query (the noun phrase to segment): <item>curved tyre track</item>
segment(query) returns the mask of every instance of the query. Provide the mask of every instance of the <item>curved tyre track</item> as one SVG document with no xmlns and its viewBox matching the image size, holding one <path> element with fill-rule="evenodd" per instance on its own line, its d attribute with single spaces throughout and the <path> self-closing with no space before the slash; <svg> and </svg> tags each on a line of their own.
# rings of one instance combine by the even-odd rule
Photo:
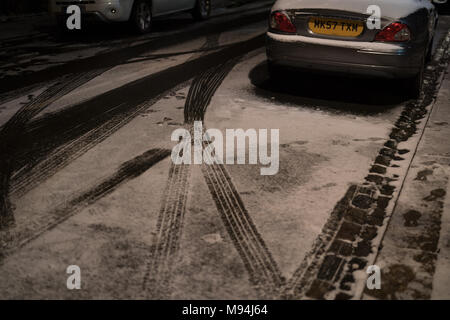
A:
<svg viewBox="0 0 450 320">
<path fill-rule="evenodd" d="M 246 209 L 240 196 L 232 182 L 231 178 L 226 170 L 224 165 L 219 164 L 207 165 L 202 165 L 202 171 L 211 194 L 225 226 L 249 274 L 252 284 L 256 286 L 262 295 L 267 295 L 271 296 L 275 294 L 284 281 L 280 271 Z"/>
<path fill-rule="evenodd" d="M 224 165 L 220 164 L 209 165 L 203 164 L 201 169 L 213 199 L 220 214 L 222 220 L 231 238 L 247 269 L 252 283 L 260 290 L 263 295 L 268 293 L 273 294 L 283 282 L 281 274 L 272 256 L 255 226 L 243 203 L 243 202 Z M 187 106 L 191 108 L 185 108 L 185 122 L 190 123 L 197 121 L 204 121 L 204 115 L 214 93 L 240 59 L 236 58 L 209 70 L 200 77 L 195 79 L 187 98 Z"/>
<path fill-rule="evenodd" d="M 278 268 L 272 256 L 255 226 L 243 203 L 243 202 L 224 165 L 220 164 L 207 165 L 203 163 L 202 171 L 212 197 L 220 214 L 222 220 L 249 274 L 252 284 L 258 288 L 262 295 L 273 295 L 284 281 Z M 236 58 L 209 70 L 195 80 L 188 95 L 185 111 L 185 123 L 191 123 L 198 121 L 204 121 L 205 112 L 214 94 L 225 78 L 241 58 Z"/>
<path fill-rule="evenodd" d="M 187 199 L 189 187 L 189 179 L 191 172 L 191 166 L 186 164 L 176 165 L 172 162 L 169 171 L 169 176 L 165 191 L 165 195 L 158 219 L 157 228 L 157 233 L 154 239 L 153 249 L 151 253 L 147 272 L 144 278 L 143 286 L 144 290 L 149 297 L 156 298 L 166 298 L 170 296 L 170 282 L 174 264 L 178 256 L 183 227 Z M 189 90 L 185 105 L 184 111 L 186 127 L 193 134 L 193 122 L 197 120 L 203 120 L 206 109 L 210 102 L 214 94 L 224 79 L 239 59 L 238 56 L 207 70 L 195 78 Z"/>
</svg>

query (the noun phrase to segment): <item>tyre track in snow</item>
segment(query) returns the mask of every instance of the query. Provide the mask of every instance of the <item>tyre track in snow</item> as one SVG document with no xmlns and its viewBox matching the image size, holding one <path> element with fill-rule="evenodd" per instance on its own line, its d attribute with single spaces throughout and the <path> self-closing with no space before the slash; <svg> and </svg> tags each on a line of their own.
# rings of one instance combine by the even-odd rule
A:
<svg viewBox="0 0 450 320">
<path fill-rule="evenodd" d="M 21 197 L 40 183 L 51 177 L 57 172 L 88 151 L 109 137 L 115 132 L 127 124 L 143 111 L 151 107 L 162 95 L 145 103 L 140 104 L 131 108 L 124 104 L 112 107 L 102 111 L 83 121 L 70 124 L 67 129 L 59 126 L 62 130 L 61 134 L 57 137 L 58 141 L 52 141 L 55 136 L 49 136 L 49 140 L 39 142 L 45 148 L 31 149 L 32 157 L 28 156 L 31 150 L 24 150 L 20 157 L 26 160 L 15 173 L 12 178 L 11 193 L 17 197 Z M 35 130 L 31 130 L 28 134 L 33 135 Z M 60 119 L 57 115 L 53 121 Z"/>
<path fill-rule="evenodd" d="M 234 44 L 218 52 L 211 53 L 194 60 L 183 63 L 135 81 L 100 95 L 80 104 L 46 117 L 23 127 L 24 133 L 15 138 L 14 148 L 3 148 L 9 152 L 9 158 L 15 160 L 8 162 L 3 159 L 3 172 L 15 172 L 12 187 L 14 195 L 21 196 L 42 181 L 46 179 L 91 148 L 115 132 L 167 92 L 187 81 L 203 70 L 207 70 L 213 66 L 242 55 L 263 45 L 265 38 L 261 35 L 251 39 Z M 0 187 L 5 199 L 11 184 L 9 175 L 2 175 Z M 19 113 L 17 118 L 30 120 L 37 112 L 36 108 L 26 108 L 32 110 Z M 9 201 L 3 201 L 4 213 L 5 221 L 10 221 L 12 216 Z M 48 90 L 42 94 L 50 99 L 56 99 L 55 94 Z M 72 80 L 70 88 L 81 84 Z"/>
<path fill-rule="evenodd" d="M 276 292 L 283 281 L 281 274 L 272 256 L 258 231 L 257 230 L 236 188 L 233 183 L 229 174 L 223 164 L 214 164 L 212 165 L 202 164 L 202 171 L 213 199 L 220 214 L 222 220 L 249 274 L 251 282 L 264 294 Z M 202 121 L 203 123 L 206 110 L 211 101 L 213 94 L 217 89 L 227 75 L 238 62 L 239 60 L 235 59 L 230 61 L 226 64 L 213 68 L 197 79 L 194 84 L 192 94 L 188 96 L 188 100 L 195 97 L 198 103 L 188 104 L 195 107 L 191 110 L 185 110 L 185 116 L 186 122 Z"/>
<path fill-rule="evenodd" d="M 283 281 L 280 271 L 262 238 L 255 226 L 228 172 L 223 164 L 202 164 L 202 172 L 222 220 L 249 274 L 252 284 L 256 286 L 263 295 L 267 294 L 271 295 L 278 290 Z M 187 98 L 187 105 L 193 108 L 185 108 L 185 122 L 190 123 L 197 121 L 204 121 L 205 112 L 211 101 L 213 95 L 228 74 L 239 61 L 239 59 L 235 59 L 211 69 L 195 80 L 191 91 Z"/>
<path fill-rule="evenodd" d="M 182 234 L 187 199 L 189 188 L 189 179 L 191 171 L 190 165 L 181 164 L 177 165 L 171 163 L 169 171 L 169 178 L 165 189 L 163 203 L 158 218 L 156 229 L 156 234 L 153 241 L 152 252 L 150 253 L 149 262 L 143 283 L 143 289 L 148 298 L 157 299 L 168 298 L 170 294 L 170 282 L 174 264 L 176 261 L 178 252 L 180 248 L 180 242 Z"/>
<path fill-rule="evenodd" d="M 73 130 L 68 130 L 61 133 L 65 140 L 70 141 L 73 133 L 78 134 L 86 130 L 86 133 L 73 141 L 58 148 L 49 154 L 45 153 L 31 161 L 28 155 L 21 158 L 27 158 L 28 163 L 17 172 L 14 177 L 14 183 L 11 188 L 11 192 L 18 197 L 22 196 L 41 181 L 49 177 L 58 170 L 106 138 L 112 133 L 135 117 L 147 105 L 139 106 L 132 111 L 123 110 L 123 105 L 119 105 L 116 110 L 110 109 L 106 112 L 110 114 L 119 114 L 114 116 L 111 120 L 105 123 L 97 120 L 102 117 L 94 116 L 86 121 L 92 124 L 80 123 L 76 125 L 77 133 Z M 200 48 L 206 50 L 218 46 L 218 42 L 219 34 L 208 35 L 205 44 Z M 46 116 L 43 121 L 38 121 L 36 127 L 40 128 L 44 125 L 49 125 L 48 121 L 51 116 Z M 41 153 L 45 150 L 33 151 L 34 155 Z M 74 114 L 69 117 L 75 118 L 78 116 Z M 121 115 L 124 111 L 127 115 L 125 116 Z M 37 128 L 32 128 L 30 134 Z M 192 57 L 190 60 L 196 59 L 196 57 Z M 70 115 L 65 115 L 66 119 Z M 206 55 L 203 51 L 202 55 Z M 89 128 L 94 128 L 89 131 Z"/>
<path fill-rule="evenodd" d="M 224 165 L 220 164 L 205 165 L 205 163 L 202 167 L 202 171 L 211 194 L 227 231 L 249 274 L 251 283 L 257 288 L 261 295 L 267 297 L 271 297 L 275 295 L 284 282 L 284 280 L 276 263 L 258 231 L 245 206 Z"/>
<path fill-rule="evenodd" d="M 75 106 L 45 117 L 24 127 L 26 137 L 22 139 L 25 143 L 17 153 L 23 158 L 15 168 L 14 182 L 13 193 L 20 196 L 43 179 L 47 178 L 95 145 L 109 136 L 139 113 L 144 108 L 148 107 L 149 101 L 156 100 L 165 92 L 187 81 L 200 72 L 222 64 L 225 71 L 217 73 L 216 78 L 212 73 L 208 73 L 212 83 L 205 91 L 201 90 L 197 91 L 200 98 L 193 99 L 192 93 L 189 104 L 196 105 L 198 99 L 206 110 L 205 103 L 209 103 L 214 92 L 233 65 L 227 62 L 258 48 L 264 44 L 264 34 L 251 39 L 232 45 L 221 51 L 212 53 L 162 71 L 108 92 Z M 181 233 L 188 187 L 189 167 L 172 168 L 166 194 L 170 195 L 164 203 L 158 225 L 160 244 L 155 246 L 154 255 L 162 257 L 156 259 L 159 270 L 170 268 L 178 250 Z M 3 243 L 23 243 L 15 232 L 5 234 Z M 36 230 L 40 230 L 39 235 L 49 230 L 45 221 L 49 217 L 45 217 L 36 223 Z M 37 144 L 38 156 L 27 151 L 27 147 Z M 48 222 L 52 228 L 63 221 L 56 219 Z M 150 267 L 148 279 L 154 279 L 153 267 Z M 165 279 L 156 277 L 159 283 L 168 283 Z M 44 150 L 40 150 L 43 141 L 48 142 Z M 18 226 L 25 229 L 34 227 L 28 225 Z M 85 124 L 83 120 L 88 120 L 92 117 L 95 119 Z M 30 237 L 27 242 L 36 237 Z M 171 273 L 163 272 L 166 276 Z M 35 156 L 34 161 L 29 160 Z M 30 114 L 25 114 L 31 119 Z M 187 109 L 196 110 L 190 107 Z"/>
<path fill-rule="evenodd" d="M 165 191 L 165 195 L 161 209 L 158 217 L 157 228 L 157 232 L 153 242 L 153 249 L 150 255 L 148 268 L 143 283 L 144 292 L 151 298 L 166 298 L 170 296 L 170 282 L 174 263 L 177 257 L 180 246 L 185 214 L 187 197 L 189 189 L 189 180 L 191 172 L 191 166 L 186 164 L 176 165 L 171 161 L 169 172 L 169 176 Z M 193 122 L 198 116 L 198 109 L 205 110 L 211 99 L 221 82 L 231 69 L 236 59 L 232 59 L 233 63 L 229 62 L 225 62 L 217 67 L 211 68 L 199 76 L 195 78 L 189 90 L 185 103 L 184 113 L 185 117 L 185 128 L 191 132 L 191 136 L 193 136 Z M 204 46 L 210 46 L 211 39 L 207 39 Z M 182 157 L 179 153 L 176 157 Z"/>
<path fill-rule="evenodd" d="M 7 256 L 13 253 L 41 235 L 51 230 L 60 224 L 81 211 L 90 205 L 110 194 L 122 185 L 133 179 L 137 178 L 153 166 L 170 155 L 170 150 L 164 149 L 152 149 L 124 163 L 118 168 L 116 172 L 109 177 L 102 180 L 96 185 L 86 190 L 75 195 L 69 200 L 62 203 L 49 212 L 32 219 L 25 224 L 21 224 L 8 230 L 0 231 L 0 263 Z"/>
<path fill-rule="evenodd" d="M 215 67 L 208 69 L 200 76 L 194 79 L 194 80 L 188 94 L 184 111 L 185 124 L 193 124 L 194 121 L 203 121 L 206 110 L 214 94 L 222 82 L 239 60 L 239 57 L 230 60 Z"/>
<path fill-rule="evenodd" d="M 24 136 L 16 153 L 20 156 L 16 157 L 15 179 L 17 186 L 12 187 L 19 197 L 36 185 L 43 178 L 47 178 L 75 158 L 72 154 L 79 155 L 78 149 L 84 146 L 84 151 L 102 141 L 119 128 L 128 122 L 144 108 L 149 106 L 167 92 L 187 81 L 197 73 L 233 56 L 240 55 L 263 45 L 263 37 L 261 36 L 234 45 L 219 52 L 206 55 L 198 59 L 181 64 L 135 81 L 122 87 L 112 90 L 83 103 L 59 112 L 32 123 L 25 128 Z M 65 145 L 71 142 L 75 145 Z M 61 155 L 57 150 L 62 150 Z M 28 179 L 31 179 L 28 187 Z M 68 156 L 69 152 L 73 156 Z"/>
<path fill-rule="evenodd" d="M 189 180 L 191 173 L 191 166 L 186 164 L 175 165 L 172 161 L 169 171 L 169 177 L 164 194 L 165 195 L 158 219 L 156 235 L 153 242 L 153 249 L 150 255 L 148 268 L 143 281 L 143 288 L 146 296 L 155 299 L 168 298 L 171 292 L 170 287 L 171 276 L 173 272 L 173 267 L 178 255 L 183 228 L 184 223 L 184 219 L 189 188 Z M 185 128 L 191 132 L 191 136 L 193 136 L 193 123 L 197 120 L 203 120 L 206 109 L 219 86 L 241 57 L 236 57 L 210 68 L 194 79 L 188 93 L 185 104 L 184 113 Z M 205 45 L 207 46 L 211 39 L 208 39 Z M 180 157 L 183 155 L 179 154 L 176 156 Z"/>
<path fill-rule="evenodd" d="M 69 75 L 56 82 L 30 102 L 26 104 L 7 121 L 0 129 L 0 153 L 2 156 L 0 160 L 0 228 L 6 227 L 12 224 L 14 220 L 9 198 L 11 176 L 15 170 L 17 158 L 17 150 L 20 149 L 21 138 L 26 126 L 31 120 L 35 116 L 41 112 L 55 101 L 74 90 L 83 84 L 103 73 L 106 69 L 97 69 L 89 72 Z"/>
</svg>

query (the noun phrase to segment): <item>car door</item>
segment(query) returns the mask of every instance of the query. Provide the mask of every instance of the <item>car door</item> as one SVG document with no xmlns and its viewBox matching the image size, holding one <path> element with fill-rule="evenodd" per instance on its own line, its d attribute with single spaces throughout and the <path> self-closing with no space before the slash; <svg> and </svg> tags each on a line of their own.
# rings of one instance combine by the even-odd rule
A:
<svg viewBox="0 0 450 320">
<path fill-rule="evenodd" d="M 191 9 L 195 6 L 196 0 L 153 0 L 153 12 L 154 16 L 162 15 L 168 13 L 185 10 L 190 9 Z"/>
<path fill-rule="evenodd" d="M 173 5 L 174 0 L 153 0 L 152 3 L 152 7 L 153 15 L 156 16 L 164 14 L 169 12 L 172 11 Z"/>
<path fill-rule="evenodd" d="M 181 10 L 185 10 L 194 8 L 196 4 L 196 0 L 175 0 L 175 2 L 178 2 L 178 6 L 180 9 Z"/>
</svg>

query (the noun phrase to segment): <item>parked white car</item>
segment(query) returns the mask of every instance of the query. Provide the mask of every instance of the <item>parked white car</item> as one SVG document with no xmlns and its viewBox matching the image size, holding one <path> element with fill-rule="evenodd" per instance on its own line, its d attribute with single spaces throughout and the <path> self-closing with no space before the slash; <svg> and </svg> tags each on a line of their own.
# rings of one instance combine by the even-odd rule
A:
<svg viewBox="0 0 450 320">
<path fill-rule="evenodd" d="M 145 33 L 151 31 L 152 19 L 156 17 L 178 12 L 186 11 L 190 11 L 196 20 L 202 20 L 206 19 L 210 16 L 211 10 L 211 0 L 50 0 L 50 11 L 57 16 L 58 20 L 65 26 L 64 19 L 68 5 L 77 5 L 81 8 L 82 19 L 89 20 L 98 20 L 106 22 L 122 22 L 129 21 L 139 33 Z"/>
</svg>

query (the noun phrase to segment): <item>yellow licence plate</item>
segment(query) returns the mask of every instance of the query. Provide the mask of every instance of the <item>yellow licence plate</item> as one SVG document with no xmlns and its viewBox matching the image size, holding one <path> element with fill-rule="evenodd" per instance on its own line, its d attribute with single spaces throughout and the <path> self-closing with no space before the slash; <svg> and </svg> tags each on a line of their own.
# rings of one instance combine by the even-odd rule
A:
<svg viewBox="0 0 450 320">
<path fill-rule="evenodd" d="M 309 29 L 314 33 L 327 35 L 349 37 L 355 37 L 360 35 L 363 31 L 364 27 L 364 23 L 362 21 L 339 19 L 329 18 L 315 17 L 311 17 L 308 22 Z"/>
</svg>

